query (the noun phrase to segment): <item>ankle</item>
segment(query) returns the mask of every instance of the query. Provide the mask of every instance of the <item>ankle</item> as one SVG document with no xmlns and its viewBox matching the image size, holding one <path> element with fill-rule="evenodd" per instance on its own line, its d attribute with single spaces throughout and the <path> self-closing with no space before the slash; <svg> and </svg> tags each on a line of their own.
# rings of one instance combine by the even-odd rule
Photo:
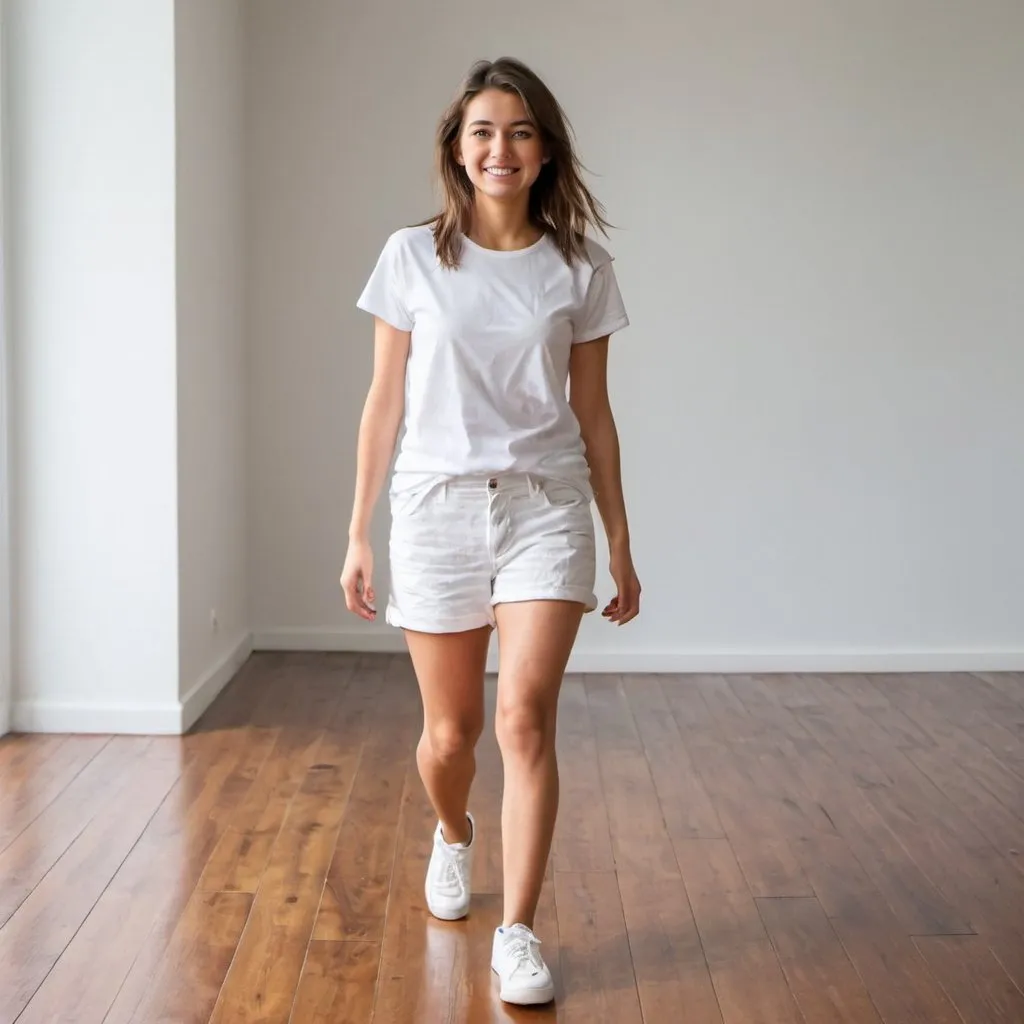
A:
<svg viewBox="0 0 1024 1024">
<path fill-rule="evenodd" d="M 457 825 L 444 822 L 441 825 L 441 835 L 444 842 L 448 845 L 463 845 L 467 846 L 471 843 L 473 836 L 472 824 L 468 816 L 463 819 L 461 830 Z"/>
<path fill-rule="evenodd" d="M 517 924 L 524 926 L 532 932 L 534 931 L 534 922 L 532 918 L 526 915 L 518 915 L 504 918 L 500 927 L 504 930 L 508 929 Z"/>
</svg>

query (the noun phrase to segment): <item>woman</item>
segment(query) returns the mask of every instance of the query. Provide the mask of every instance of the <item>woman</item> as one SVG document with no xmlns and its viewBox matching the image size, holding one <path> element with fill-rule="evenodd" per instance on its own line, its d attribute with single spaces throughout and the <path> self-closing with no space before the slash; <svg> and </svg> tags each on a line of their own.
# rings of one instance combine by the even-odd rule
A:
<svg viewBox="0 0 1024 1024">
<path fill-rule="evenodd" d="M 417 749 L 417 766 L 438 819 L 425 886 L 427 905 L 436 917 L 454 921 L 469 912 L 475 822 L 467 806 L 475 769 L 474 748 L 483 728 L 485 663 L 492 628 L 498 630 L 500 650 L 496 726 L 505 775 L 502 815 L 504 918 L 494 935 L 492 967 L 501 980 L 501 999 L 518 1004 L 547 1003 L 555 993 L 533 926 L 557 813 L 556 708 L 562 678 L 583 615 L 597 606 L 593 499 L 605 526 L 616 593 L 602 614 L 619 626 L 637 616 L 641 589 L 634 569 L 621 483 L 618 439 L 605 381 L 609 336 L 628 323 L 608 252 L 584 235 L 588 227 L 606 228 L 597 203 L 583 183 L 564 114 L 547 87 L 523 63 L 507 58 L 475 64 L 438 126 L 436 155 L 445 209 L 426 224 L 397 231 L 388 240 L 357 305 L 375 317 L 374 371 L 360 426 L 354 503 L 342 583 L 348 609 L 370 621 L 376 617 L 369 525 L 401 429 L 406 428 L 391 482 L 390 592 L 385 621 L 403 629 L 424 704 L 424 730 Z"/>
</svg>

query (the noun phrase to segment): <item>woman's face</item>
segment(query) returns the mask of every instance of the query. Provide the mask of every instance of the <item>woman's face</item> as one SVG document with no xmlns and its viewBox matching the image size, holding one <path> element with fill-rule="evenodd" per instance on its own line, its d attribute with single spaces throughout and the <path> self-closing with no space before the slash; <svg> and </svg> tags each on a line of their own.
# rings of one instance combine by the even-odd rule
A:
<svg viewBox="0 0 1024 1024">
<path fill-rule="evenodd" d="M 546 160 L 540 132 L 530 119 L 518 93 L 497 89 L 487 89 L 475 96 L 466 106 L 459 138 L 455 148 L 455 159 L 464 167 L 475 189 L 488 197 L 502 202 L 525 201 Z"/>
</svg>

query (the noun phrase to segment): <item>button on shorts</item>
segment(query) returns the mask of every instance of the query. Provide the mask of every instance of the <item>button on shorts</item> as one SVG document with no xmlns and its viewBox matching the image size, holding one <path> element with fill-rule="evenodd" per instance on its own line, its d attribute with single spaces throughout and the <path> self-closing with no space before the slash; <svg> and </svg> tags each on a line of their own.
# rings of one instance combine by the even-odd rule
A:
<svg viewBox="0 0 1024 1024">
<path fill-rule="evenodd" d="M 594 522 L 589 495 L 574 485 L 521 474 L 435 480 L 391 492 L 392 527 L 389 541 L 391 584 L 385 619 L 389 624 L 416 631 L 438 633 L 463 631 L 495 624 L 494 605 L 535 600 L 562 600 L 581 603 L 587 613 L 595 608 L 596 559 Z"/>
</svg>

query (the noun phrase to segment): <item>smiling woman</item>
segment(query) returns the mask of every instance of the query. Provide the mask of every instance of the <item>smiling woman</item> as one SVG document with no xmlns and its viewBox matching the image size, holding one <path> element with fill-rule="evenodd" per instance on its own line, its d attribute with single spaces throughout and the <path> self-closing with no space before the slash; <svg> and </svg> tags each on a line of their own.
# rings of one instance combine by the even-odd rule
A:
<svg viewBox="0 0 1024 1024">
<path fill-rule="evenodd" d="M 617 593 L 602 609 L 605 619 L 621 626 L 639 614 L 640 587 L 632 561 L 619 466 L 619 447 L 605 379 L 609 336 L 629 323 L 607 250 L 585 235 L 589 226 L 607 227 L 596 202 L 584 185 L 563 112 L 546 86 L 524 64 L 507 59 L 475 65 L 438 125 L 436 159 L 445 202 L 440 215 L 390 236 L 357 305 L 375 317 L 375 368 L 360 427 L 355 494 L 342 585 L 348 610 L 371 621 L 377 615 L 368 527 L 402 423 L 406 428 L 391 483 L 390 589 L 385 620 L 404 631 L 423 701 L 425 726 L 417 749 L 417 766 L 438 818 L 425 884 L 426 906 L 435 917 L 454 921 L 469 913 L 476 826 L 468 806 L 484 712 L 484 671 L 491 630 L 500 638 L 496 731 L 504 766 L 502 825 L 504 913 L 494 933 L 491 963 L 505 1001 L 528 1004 L 550 1002 L 555 988 L 533 928 L 557 813 L 556 714 L 562 678 L 583 615 L 597 607 L 593 498 L 603 519 Z"/>
<path fill-rule="evenodd" d="M 569 122 L 557 99 L 534 73 L 517 61 L 506 58 L 495 62 L 479 62 L 470 72 L 461 90 L 439 121 L 434 154 L 444 197 L 444 209 L 433 221 L 441 265 L 454 267 L 458 265 L 459 238 L 481 197 L 525 206 L 528 216 L 523 226 L 535 234 L 538 228 L 551 233 L 557 248 L 568 261 L 588 258 L 583 242 L 589 226 L 604 231 L 608 226 L 600 206 L 583 181 L 580 161 L 573 147 Z M 523 240 L 508 237 L 502 245 L 517 248 Z M 491 185 L 507 185 L 501 178 L 509 178 L 507 191 L 493 190 Z"/>
</svg>

